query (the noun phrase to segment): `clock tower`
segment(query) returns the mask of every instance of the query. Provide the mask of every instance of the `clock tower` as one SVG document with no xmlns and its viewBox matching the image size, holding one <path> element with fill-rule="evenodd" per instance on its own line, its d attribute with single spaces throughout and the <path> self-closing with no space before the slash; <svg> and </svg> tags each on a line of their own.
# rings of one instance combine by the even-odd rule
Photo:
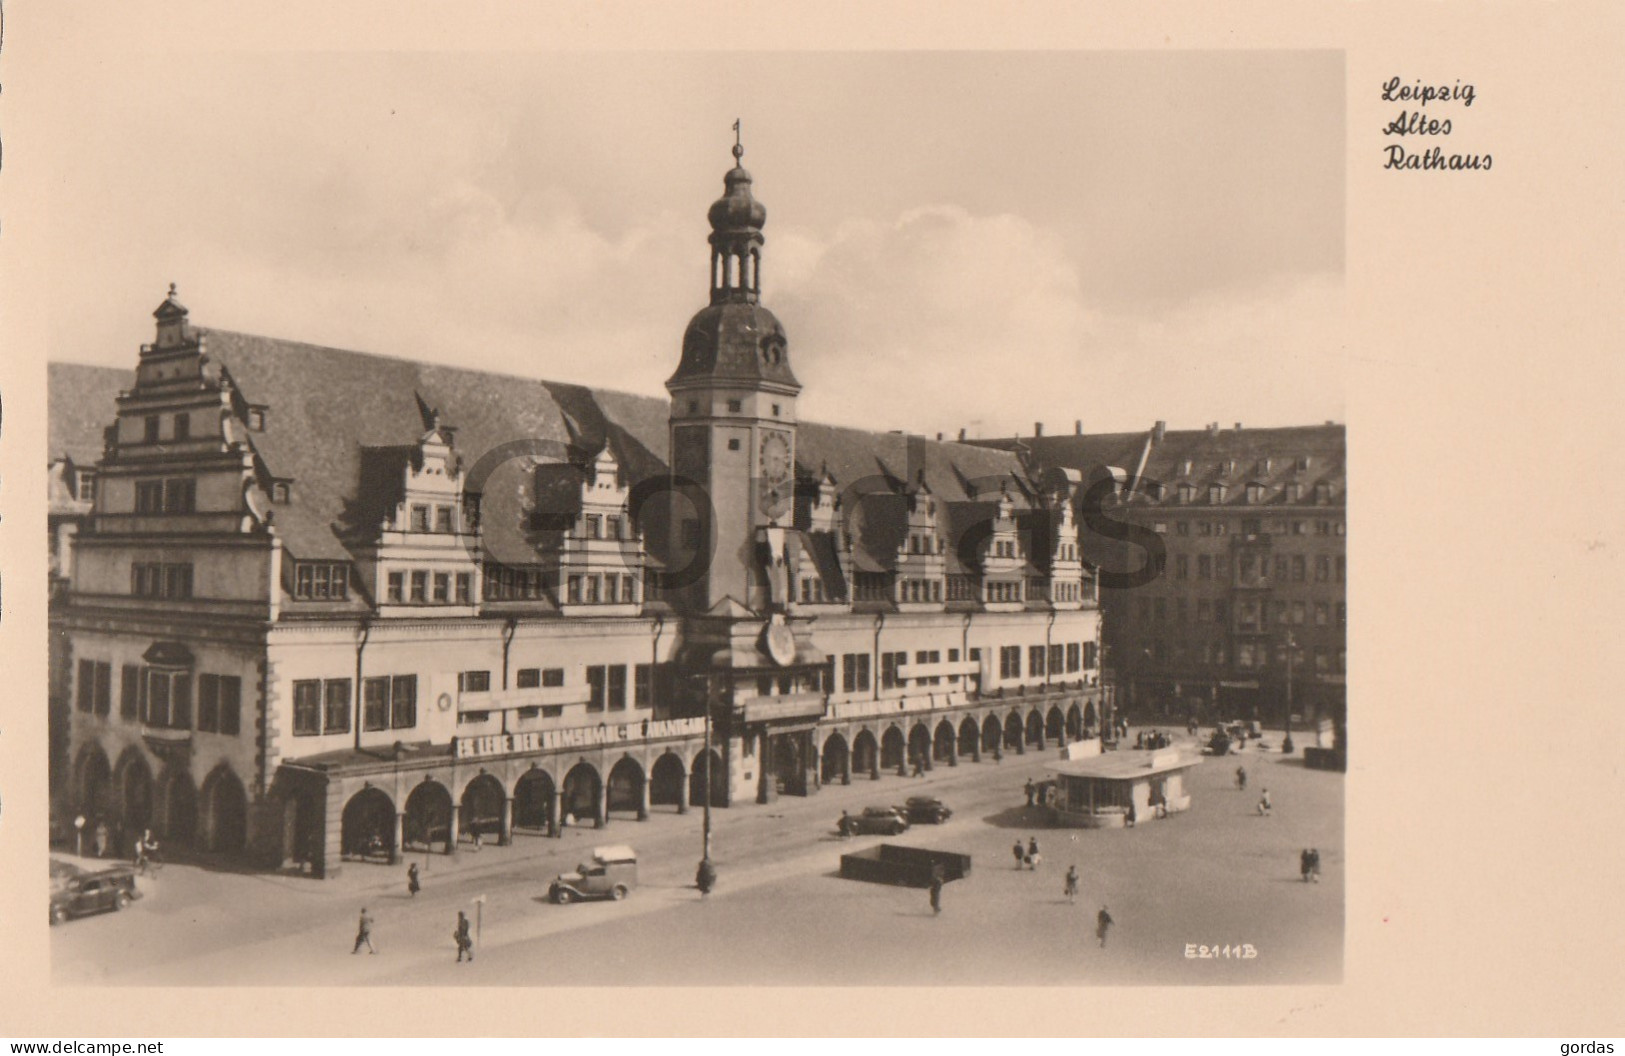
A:
<svg viewBox="0 0 1625 1056">
<path fill-rule="evenodd" d="M 786 583 L 782 570 L 784 531 L 792 526 L 794 505 L 797 381 L 790 368 L 787 336 L 779 320 L 760 303 L 760 275 L 765 209 L 752 195 L 752 177 L 741 165 L 743 146 L 734 144 L 735 166 L 724 176 L 725 192 L 710 208 L 710 303 L 694 316 L 684 332 L 680 365 L 666 384 L 672 400 L 669 421 L 674 500 L 669 571 L 689 608 L 697 612 L 759 616 L 782 610 Z"/>
</svg>

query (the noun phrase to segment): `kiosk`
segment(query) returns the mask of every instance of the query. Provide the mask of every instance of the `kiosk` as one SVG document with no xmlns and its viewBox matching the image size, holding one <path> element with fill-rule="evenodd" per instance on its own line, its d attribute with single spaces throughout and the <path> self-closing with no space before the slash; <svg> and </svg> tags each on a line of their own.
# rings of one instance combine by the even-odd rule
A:
<svg viewBox="0 0 1625 1056">
<path fill-rule="evenodd" d="M 1118 753 L 1069 759 L 1046 767 L 1055 774 L 1056 791 L 1049 804 L 1055 824 L 1066 827 L 1093 828 L 1125 827 L 1129 822 L 1131 810 L 1136 823 L 1160 818 L 1189 809 L 1190 797 L 1183 787 L 1183 772 L 1201 764 L 1201 756 L 1184 755 L 1176 748 L 1146 753 Z"/>
</svg>

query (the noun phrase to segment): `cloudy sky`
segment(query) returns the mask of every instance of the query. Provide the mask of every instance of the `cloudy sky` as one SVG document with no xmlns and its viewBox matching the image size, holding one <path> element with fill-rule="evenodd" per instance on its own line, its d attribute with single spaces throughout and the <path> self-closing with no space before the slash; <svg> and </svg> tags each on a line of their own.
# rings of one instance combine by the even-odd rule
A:
<svg viewBox="0 0 1625 1056">
<path fill-rule="evenodd" d="M 173 280 L 199 324 L 662 395 L 688 318 L 706 302 L 706 206 L 720 194 L 738 116 L 757 193 L 768 209 L 763 300 L 786 324 L 806 418 L 878 428 L 1004 436 L 1043 420 L 1051 431 L 1141 429 L 1160 418 L 1184 428 L 1215 420 L 1266 426 L 1343 419 L 1344 69 L 1338 52 L 1120 53 L 887 53 L 103 56 L 51 86 L 50 284 L 51 358 L 129 366 L 151 331 L 150 312 Z"/>
</svg>

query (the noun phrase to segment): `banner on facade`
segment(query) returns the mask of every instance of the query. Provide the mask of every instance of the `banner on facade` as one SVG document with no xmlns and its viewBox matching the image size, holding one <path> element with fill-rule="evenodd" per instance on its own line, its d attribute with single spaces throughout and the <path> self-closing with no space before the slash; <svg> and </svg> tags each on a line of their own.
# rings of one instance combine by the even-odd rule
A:
<svg viewBox="0 0 1625 1056">
<path fill-rule="evenodd" d="M 582 727 L 455 738 L 454 756 L 458 759 L 482 758 L 572 748 L 585 748 L 702 734 L 704 721 L 702 717 Z"/>
</svg>

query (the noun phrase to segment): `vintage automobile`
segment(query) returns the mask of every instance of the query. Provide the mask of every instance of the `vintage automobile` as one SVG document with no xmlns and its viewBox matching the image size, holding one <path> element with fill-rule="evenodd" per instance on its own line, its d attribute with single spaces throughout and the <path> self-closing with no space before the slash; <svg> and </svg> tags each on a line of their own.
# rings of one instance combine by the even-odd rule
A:
<svg viewBox="0 0 1625 1056">
<path fill-rule="evenodd" d="M 876 834 L 897 835 L 906 830 L 910 823 L 907 817 L 899 809 L 891 807 L 867 807 L 859 815 L 847 815 L 842 823 L 845 827 L 848 835 Z"/>
<path fill-rule="evenodd" d="M 125 867 L 83 873 L 65 878 L 53 886 L 50 897 L 50 924 L 55 925 L 74 917 L 90 913 L 123 908 L 143 895 L 136 886 L 134 871 Z"/>
<path fill-rule="evenodd" d="M 946 822 L 952 815 L 952 810 L 936 797 L 916 796 L 907 799 L 901 811 L 909 823 L 914 824 L 924 823 L 939 824 Z"/>
<path fill-rule="evenodd" d="M 575 872 L 562 874 L 556 877 L 550 885 L 549 898 L 557 904 L 566 904 L 580 900 L 599 899 L 623 900 L 637 882 L 637 854 L 631 847 L 624 845 L 594 847 L 590 861 L 580 864 Z"/>
</svg>

